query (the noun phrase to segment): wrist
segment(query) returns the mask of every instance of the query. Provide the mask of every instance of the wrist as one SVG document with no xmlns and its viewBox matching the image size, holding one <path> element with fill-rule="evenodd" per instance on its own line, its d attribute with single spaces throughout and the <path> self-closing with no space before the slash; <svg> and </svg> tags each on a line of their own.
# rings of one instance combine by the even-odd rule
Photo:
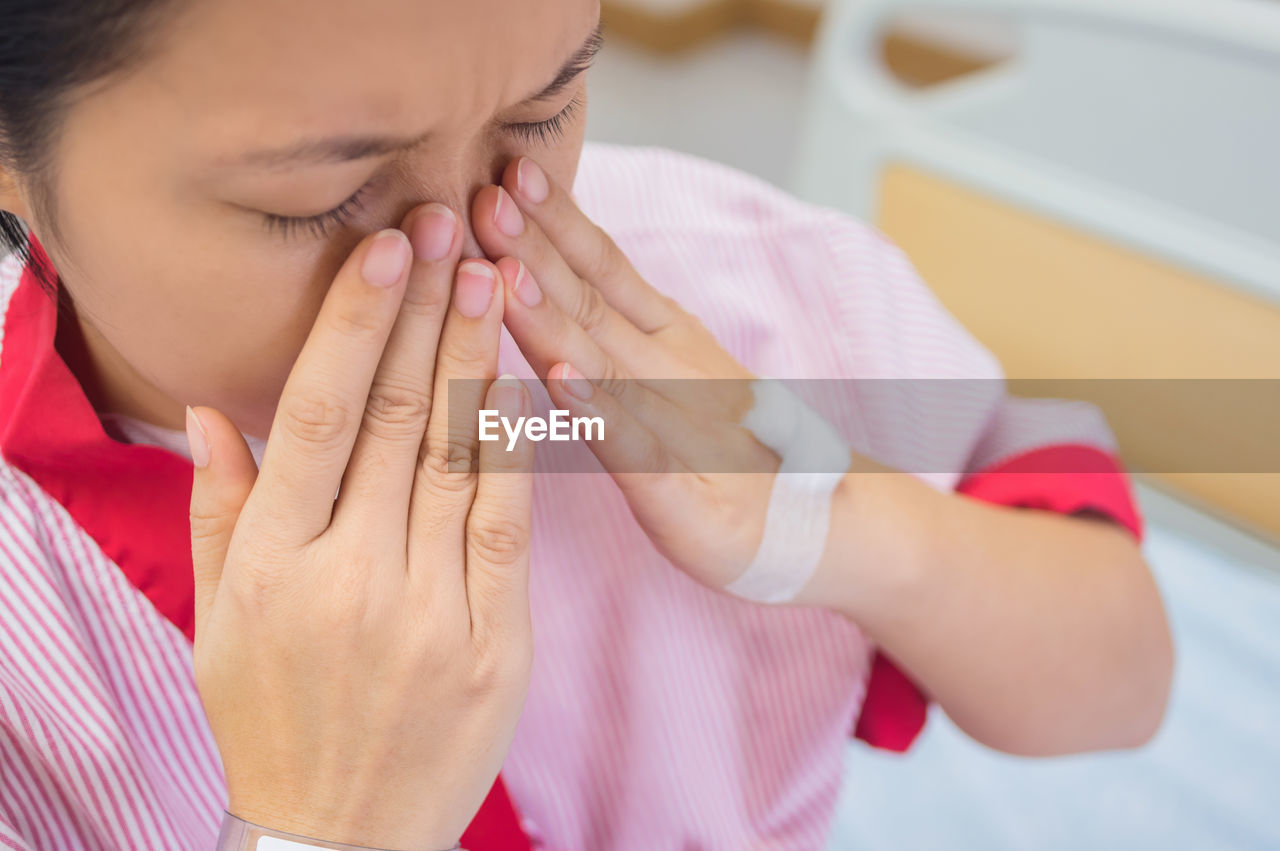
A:
<svg viewBox="0 0 1280 851">
<path fill-rule="evenodd" d="M 927 581 L 925 575 L 936 559 L 930 555 L 931 543 L 946 497 L 911 474 L 896 471 L 859 456 L 834 492 L 829 536 L 818 569 L 796 603 L 821 606 L 837 612 L 864 628 L 872 625 L 877 618 L 892 617 Z"/>
</svg>

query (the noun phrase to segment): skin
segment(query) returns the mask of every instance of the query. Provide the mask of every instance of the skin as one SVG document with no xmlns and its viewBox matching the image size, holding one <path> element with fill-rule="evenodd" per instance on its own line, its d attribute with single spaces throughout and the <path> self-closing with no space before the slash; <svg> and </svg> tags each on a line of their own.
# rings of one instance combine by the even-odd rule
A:
<svg viewBox="0 0 1280 851">
<path fill-rule="evenodd" d="M 831 532 L 816 572 L 792 603 L 825 607 L 849 617 L 901 664 L 968 734 L 991 747 L 1025 756 L 1140 746 L 1156 733 L 1167 705 L 1173 670 L 1172 641 L 1157 587 L 1132 534 L 1109 520 L 997 506 L 931 488 L 916 478 L 852 453 L 848 469 L 833 496 Z M 497 261 L 507 283 L 504 325 L 548 384 L 553 401 L 576 416 L 601 416 L 609 439 L 588 444 L 615 479 L 647 534 L 671 561 L 707 585 L 720 589 L 742 574 L 760 544 L 772 476 L 741 472 L 710 474 L 706 470 L 775 470 L 777 462 L 738 423 L 752 402 L 744 381 L 669 381 L 673 379 L 742 379 L 751 377 L 693 316 L 642 278 L 610 237 L 579 211 L 567 191 L 550 180 L 545 199 L 529 197 L 531 167 L 526 157 L 505 171 L 502 183 L 524 216 L 476 216 L 481 244 Z M 590 378 L 583 399 L 573 393 L 565 372 Z M 486 187 L 477 198 L 477 209 L 492 212 L 495 194 Z M 733 466 L 708 466 L 711 450 Z"/>
<path fill-rule="evenodd" d="M 712 445 L 754 466 L 773 457 L 736 424 L 750 401 L 734 391 L 681 398 L 624 378 L 751 378 L 695 319 L 638 274 L 607 234 L 580 213 L 569 194 L 581 149 L 583 108 L 552 146 L 531 146 L 500 124 L 545 120 L 585 92 L 581 76 L 546 103 L 520 104 L 549 81 L 593 31 L 599 6 L 582 0 L 439 2 L 310 3 L 303 19 L 286 0 L 225 0 L 189 4 L 138 70 L 101 86 L 71 109 L 58 145 L 56 195 L 66 199 L 56 229 L 34 222 L 72 294 L 89 357 L 87 388 L 100 410 L 116 410 L 169 428 L 183 428 L 183 401 L 218 412 L 219 447 L 235 441 L 232 429 L 267 437 L 284 387 L 339 267 L 362 236 L 383 227 L 403 227 L 406 214 L 427 199 L 444 202 L 463 219 L 461 257 L 487 257 L 500 273 L 502 320 L 559 405 L 578 415 L 605 415 L 613 439 L 591 447 L 617 481 L 641 525 L 671 561 L 705 584 L 721 589 L 740 574 L 760 540 L 770 481 L 690 475 L 689 444 L 669 424 L 697 421 Z M 995 507 L 935 490 L 856 456 L 835 497 L 831 537 L 818 572 L 795 603 L 827 607 L 853 620 L 905 667 L 971 735 L 990 746 L 1017 753 L 1044 754 L 1140 745 L 1155 733 L 1167 702 L 1173 654 L 1158 592 L 1134 539 L 1111 522 Z M 410 148 L 340 163 L 272 162 L 232 166 L 249 152 L 349 133 L 427 138 Z M 351 223 L 322 237 L 285 238 L 266 229 L 259 211 L 305 216 L 332 208 L 372 179 Z M 31 213 L 20 175 L 7 175 L 0 203 L 21 215 Z M 535 199 L 521 163 L 539 165 L 548 194 Z M 238 487 L 242 503 L 255 473 L 238 447 Z M 574 398 L 565 377 L 589 377 L 586 399 Z M 296 797 L 264 808 L 284 820 Z"/>
<path fill-rule="evenodd" d="M 57 145 L 54 196 L 75 201 L 59 205 L 56 237 L 48 222 L 33 222 L 71 294 L 91 364 L 86 389 L 98 410 L 116 411 L 169 428 L 182 429 L 184 404 L 206 404 L 223 411 L 246 434 L 266 438 L 282 388 L 337 268 L 363 234 L 399 223 L 412 206 L 428 200 L 444 202 L 464 218 L 462 258 L 483 256 L 467 220 L 471 197 L 517 155 L 533 152 L 557 179 L 571 186 L 581 149 L 586 108 L 577 108 L 562 137 L 549 145 L 528 141 L 502 125 L 548 120 L 575 98 L 585 102 L 585 73 L 546 101 L 521 105 L 528 95 L 548 84 L 599 21 L 598 0 L 549 0 L 533 4 L 494 0 L 460 3 L 396 0 L 308 2 L 304 16 L 290 0 L 220 0 L 184 4 L 155 40 L 151 55 L 133 72 L 99 86 L 69 110 Z M 431 137 L 410 150 L 341 163 L 232 164 L 248 152 L 341 135 L 414 137 L 427 133 Z M 321 239 L 303 233 L 289 240 L 266 228 L 258 211 L 304 216 L 332 209 L 370 179 L 374 181 L 352 223 Z M 32 209 L 19 175 L 10 175 L 1 206 L 29 217 Z"/>
<path fill-rule="evenodd" d="M 481 254 L 469 220 L 471 196 L 514 156 L 534 148 L 507 125 L 545 120 L 584 95 L 581 73 L 546 101 L 523 103 L 557 76 L 598 24 L 596 3 L 306 3 L 218 2 L 188 4 L 158 33 L 145 62 L 82 93 L 67 113 L 54 154 L 57 222 L 37 216 L 24 174 L 0 172 L 0 206 L 27 218 L 59 270 L 76 309 L 63 352 L 86 353 L 73 367 L 95 406 L 194 434 L 191 520 L 196 619 L 193 671 L 226 774 L 230 812 L 249 821 L 307 836 L 374 847 L 451 848 L 492 786 L 511 740 L 528 685 L 532 642 L 527 590 L 532 453 L 526 445 L 506 454 L 454 434 L 440 404 L 453 377 L 476 389 L 495 376 L 503 302 L 497 270 Z M 341 135 L 414 137 L 432 135 L 411 148 L 337 164 L 284 162 L 229 168 L 249 151 Z M 373 178 L 358 215 L 323 238 L 286 239 L 266 229 L 261 211 L 298 216 L 327 211 Z M 536 148 L 552 172 L 572 182 L 582 141 L 582 108 L 557 142 Z M 372 286 L 365 260 L 388 240 L 412 249 L 413 261 L 384 286 Z M 522 388 L 497 381 L 462 407 L 495 407 L 516 415 L 531 404 Z M 427 210 L 442 203 L 454 214 L 445 258 L 425 255 Z M 269 438 L 260 471 L 240 433 Z M 476 265 L 490 272 L 484 298 L 477 299 Z M 471 469 L 453 469 L 458 456 L 476 459 Z"/>
</svg>

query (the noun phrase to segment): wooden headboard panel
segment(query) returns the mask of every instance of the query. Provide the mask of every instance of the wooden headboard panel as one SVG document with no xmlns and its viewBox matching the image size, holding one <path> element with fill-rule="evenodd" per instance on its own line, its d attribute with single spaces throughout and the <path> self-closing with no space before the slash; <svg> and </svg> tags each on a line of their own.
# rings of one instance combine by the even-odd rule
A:
<svg viewBox="0 0 1280 851">
<path fill-rule="evenodd" d="M 904 249 L 947 307 L 1000 358 L 1009 377 L 1020 379 L 1144 378 L 1177 379 L 1280 379 L 1280 307 L 993 198 L 952 181 L 905 165 L 890 165 L 883 174 L 877 224 Z M 1129 462 L 1154 483 L 1260 535 L 1280 542 L 1280 468 L 1273 464 L 1280 435 L 1280 402 L 1273 393 L 1252 401 L 1246 416 L 1230 416 L 1180 382 L 1083 382 L 1075 387 L 1093 388 Z M 1238 463 L 1223 468 L 1197 463 L 1207 445 L 1230 447 Z M 1250 458 L 1268 459 L 1263 471 L 1247 473 Z"/>
</svg>

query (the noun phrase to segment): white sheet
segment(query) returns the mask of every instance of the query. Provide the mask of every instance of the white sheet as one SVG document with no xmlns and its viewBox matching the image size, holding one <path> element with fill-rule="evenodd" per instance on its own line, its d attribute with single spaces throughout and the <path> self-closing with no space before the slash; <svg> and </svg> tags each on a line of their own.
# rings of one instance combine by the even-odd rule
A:
<svg viewBox="0 0 1280 851">
<path fill-rule="evenodd" d="M 1280 848 L 1280 553 L 1143 487 L 1139 496 L 1149 524 L 1146 550 L 1165 597 L 1178 646 L 1178 666 L 1169 714 L 1159 736 L 1144 750 L 1030 761 L 995 753 L 967 739 L 937 709 L 914 751 L 902 758 L 854 745 L 850 747 L 846 786 L 830 849 L 1121 849 Z"/>
</svg>

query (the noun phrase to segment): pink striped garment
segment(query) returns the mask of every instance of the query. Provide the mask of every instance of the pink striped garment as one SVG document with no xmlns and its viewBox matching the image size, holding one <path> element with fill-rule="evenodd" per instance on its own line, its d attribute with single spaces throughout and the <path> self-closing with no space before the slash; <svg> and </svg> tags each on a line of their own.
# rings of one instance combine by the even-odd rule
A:
<svg viewBox="0 0 1280 851">
<path fill-rule="evenodd" d="M 534 846 L 550 849 L 815 849 L 825 847 L 851 733 L 863 705 L 875 647 L 854 624 L 825 609 L 758 606 L 706 589 L 671 566 L 650 545 L 607 475 L 538 475 L 531 580 L 535 657 L 530 694 L 502 776 Z M 1026 405 L 1002 394 L 999 365 L 936 301 L 900 251 L 874 230 L 836 210 L 810 205 L 740 171 L 671 150 L 588 143 L 573 188 L 582 209 L 609 232 L 647 280 L 698 314 L 722 343 L 756 374 L 803 378 L 985 378 L 983 396 L 960 405 L 940 430 L 900 428 L 891 405 L 877 412 L 843 401 L 838 424 L 855 448 L 891 456 L 927 448 L 937 462 L 924 477 L 938 489 L 955 489 L 964 475 L 1043 447 L 1087 445 L 1108 458 L 1115 448 L 1105 424 L 1088 407 Z M 0 846 L 26 848 L 210 848 L 225 798 L 219 761 L 193 685 L 189 641 L 130 582 L 68 513 L 21 470 L 6 463 L 0 475 Z M 101 421 L 119 441 L 160 445 L 189 460 L 184 434 L 106 413 Z M 531 378 L 529 367 L 504 334 L 501 368 Z M 0 270 L 0 296 L 7 305 L 21 269 L 10 259 Z M 250 441 L 259 460 L 264 443 Z"/>
</svg>

